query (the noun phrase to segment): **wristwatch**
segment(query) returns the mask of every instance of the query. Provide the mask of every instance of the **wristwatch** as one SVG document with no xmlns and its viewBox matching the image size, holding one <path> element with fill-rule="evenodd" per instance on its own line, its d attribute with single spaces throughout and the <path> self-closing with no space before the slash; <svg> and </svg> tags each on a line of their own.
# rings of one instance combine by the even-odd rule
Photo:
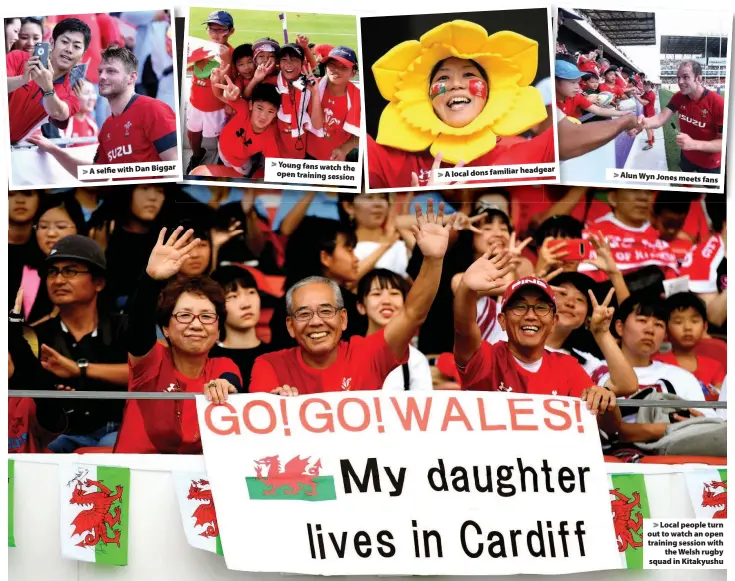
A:
<svg viewBox="0 0 735 581">
<path fill-rule="evenodd" d="M 55 95 L 55 88 L 53 87 L 48 91 L 43 91 L 43 97 Z"/>
<path fill-rule="evenodd" d="M 9 322 L 12 323 L 18 323 L 22 324 L 25 323 L 25 318 L 23 314 L 21 313 L 15 313 L 12 309 L 9 314 Z"/>
<path fill-rule="evenodd" d="M 87 376 L 87 370 L 89 363 L 89 361 L 85 359 L 81 359 L 76 362 L 80 370 L 81 376 L 85 380 Z"/>
</svg>

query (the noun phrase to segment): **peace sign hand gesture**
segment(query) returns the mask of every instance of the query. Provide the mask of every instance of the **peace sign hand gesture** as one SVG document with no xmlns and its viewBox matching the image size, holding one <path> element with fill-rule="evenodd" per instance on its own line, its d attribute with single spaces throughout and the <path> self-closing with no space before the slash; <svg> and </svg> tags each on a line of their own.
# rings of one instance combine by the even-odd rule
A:
<svg viewBox="0 0 735 581">
<path fill-rule="evenodd" d="M 429 199 L 427 203 L 427 216 L 423 215 L 420 204 L 415 203 L 415 212 L 418 225 L 412 226 L 412 231 L 416 239 L 418 245 L 422 253 L 425 258 L 437 258 L 442 259 L 447 251 L 449 239 L 449 233 L 455 226 L 456 220 L 453 220 L 444 225 L 444 206 L 443 202 L 439 204 L 438 212 L 435 216 L 433 208 L 433 200 Z"/>
<path fill-rule="evenodd" d="M 603 335 L 609 332 L 615 308 L 608 306 L 610 303 L 616 289 L 611 288 L 602 304 L 598 303 L 595 296 L 591 290 L 587 291 L 593 308 L 589 326 L 590 332 L 595 336 Z"/>
<path fill-rule="evenodd" d="M 177 274 L 184 263 L 188 258 L 190 253 L 200 242 L 199 238 L 190 241 L 194 232 L 191 228 L 179 237 L 184 228 L 179 226 L 165 242 L 166 227 L 161 230 L 156 244 L 150 255 L 146 271 L 149 276 L 156 280 L 166 280 Z"/>
<path fill-rule="evenodd" d="M 240 90 L 238 86 L 234 84 L 228 75 L 223 76 L 225 80 L 225 84 L 217 83 L 215 87 L 223 90 L 223 98 L 229 101 L 233 101 L 240 97 Z"/>
</svg>

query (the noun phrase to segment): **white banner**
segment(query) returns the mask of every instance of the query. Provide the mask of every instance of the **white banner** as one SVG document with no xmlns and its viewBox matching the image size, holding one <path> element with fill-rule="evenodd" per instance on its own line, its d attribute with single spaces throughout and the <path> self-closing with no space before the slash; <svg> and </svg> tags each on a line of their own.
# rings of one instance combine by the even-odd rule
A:
<svg viewBox="0 0 735 581">
<path fill-rule="evenodd" d="M 228 568 L 246 571 L 338 575 L 451 575 L 556 574 L 621 568 L 611 519 L 608 483 L 595 419 L 577 399 L 496 393 L 433 393 L 425 396 L 368 392 L 284 398 L 268 395 L 236 395 L 218 407 L 196 397 L 207 471 L 216 505 L 223 550 Z"/>
</svg>

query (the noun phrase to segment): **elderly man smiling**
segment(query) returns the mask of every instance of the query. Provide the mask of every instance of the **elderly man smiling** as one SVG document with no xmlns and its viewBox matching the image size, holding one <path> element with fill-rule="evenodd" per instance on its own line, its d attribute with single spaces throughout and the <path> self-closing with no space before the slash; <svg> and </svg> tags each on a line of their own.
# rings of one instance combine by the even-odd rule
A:
<svg viewBox="0 0 735 581">
<path fill-rule="evenodd" d="M 390 372 L 408 360 L 409 342 L 425 319 L 439 287 L 443 259 L 447 250 L 450 230 L 455 227 L 455 220 L 443 226 L 443 204 L 439 204 L 439 211 L 435 214 L 430 200 L 426 217 L 417 203 L 415 210 L 418 224 L 412 229 L 424 257 L 420 272 L 407 297 L 403 309 L 391 318 L 384 329 L 367 337 L 353 336 L 348 342 L 340 340 L 347 325 L 347 316 L 339 287 L 328 278 L 310 277 L 295 284 L 288 290 L 286 298 L 288 317 L 286 321 L 289 333 L 298 343 L 297 347 L 263 355 L 256 360 L 252 370 L 250 392 L 267 392 L 288 396 L 335 391 L 364 390 L 380 390 Z M 205 395 L 215 403 L 222 403 L 228 396 L 219 386 L 205 387 Z"/>
</svg>

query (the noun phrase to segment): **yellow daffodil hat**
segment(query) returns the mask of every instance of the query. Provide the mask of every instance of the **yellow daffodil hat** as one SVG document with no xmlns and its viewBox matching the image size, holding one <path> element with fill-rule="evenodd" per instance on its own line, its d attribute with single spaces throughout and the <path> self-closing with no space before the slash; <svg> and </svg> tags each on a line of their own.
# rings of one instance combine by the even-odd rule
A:
<svg viewBox="0 0 735 581">
<path fill-rule="evenodd" d="M 468 21 L 456 20 L 438 26 L 424 34 L 419 41 L 411 40 L 395 46 L 371 67 L 380 93 L 389 103 L 381 113 L 376 143 L 405 151 L 419 152 L 428 148 L 435 157 L 440 151 L 447 162 L 456 163 L 462 160 L 468 163 L 490 151 L 496 146 L 498 136 L 518 135 L 546 119 L 547 113 L 540 91 L 529 84 L 535 79 L 538 62 L 538 42 L 511 31 L 499 31 L 489 36 L 482 26 Z M 489 80 L 489 95 L 484 110 L 466 127 L 454 128 L 441 121 L 434 112 L 429 94 L 430 75 L 435 63 L 450 57 L 474 60 L 484 68 Z"/>
</svg>

